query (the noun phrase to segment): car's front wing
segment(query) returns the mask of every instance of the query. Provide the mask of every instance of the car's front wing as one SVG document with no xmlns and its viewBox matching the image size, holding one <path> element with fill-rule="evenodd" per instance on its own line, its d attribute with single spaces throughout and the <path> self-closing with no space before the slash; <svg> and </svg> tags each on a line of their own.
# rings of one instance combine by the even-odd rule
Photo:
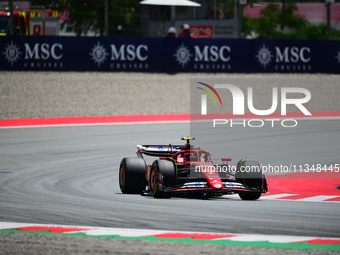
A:
<svg viewBox="0 0 340 255">
<path fill-rule="evenodd" d="M 221 193 L 226 194 L 234 192 L 234 193 L 247 192 L 257 192 L 266 193 L 256 188 L 255 188 L 236 182 L 222 182 L 223 186 L 223 188 L 219 189 L 211 188 L 208 184 L 207 182 L 197 181 L 199 182 L 190 182 L 173 186 L 169 187 L 165 187 L 163 188 L 163 192 L 171 192 L 175 193 L 180 192 L 200 192 L 217 193 Z"/>
</svg>

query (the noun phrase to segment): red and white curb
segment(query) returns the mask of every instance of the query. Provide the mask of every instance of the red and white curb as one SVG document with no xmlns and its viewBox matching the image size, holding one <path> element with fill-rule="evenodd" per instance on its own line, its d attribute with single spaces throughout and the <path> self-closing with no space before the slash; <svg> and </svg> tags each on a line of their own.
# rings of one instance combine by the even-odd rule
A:
<svg viewBox="0 0 340 255">
<path fill-rule="evenodd" d="M 323 202 L 336 203 L 340 203 L 340 196 L 322 195 L 316 195 L 296 194 L 283 193 L 277 194 L 273 194 L 269 193 L 261 196 L 260 200 L 285 200 L 303 202 Z"/>
<path fill-rule="evenodd" d="M 291 173 L 279 175 L 266 176 L 267 178 L 269 192 L 261 196 L 260 200 L 285 200 L 303 202 L 317 202 L 340 203 L 340 172 L 331 170 L 325 170 L 317 172 L 310 172 L 306 171 L 299 173 Z"/>
<path fill-rule="evenodd" d="M 226 240 L 242 242 L 253 242 L 286 243 L 307 243 L 313 245 L 340 245 L 340 238 L 313 237 L 303 236 L 270 235 L 254 234 L 244 234 L 222 233 L 192 232 L 174 231 L 139 229 L 112 228 L 77 226 L 59 225 L 37 224 L 6 222 L 0 222 L 0 233 L 6 230 L 16 230 L 22 232 L 36 232 L 49 231 L 50 233 L 61 234 L 84 234 L 87 236 L 118 236 L 121 238 L 130 238 L 153 237 L 163 239 L 172 239 L 191 238 L 195 240 L 202 240 L 217 241 Z"/>
<path fill-rule="evenodd" d="M 267 200 L 286 201 L 307 202 L 319 202 L 336 203 L 340 203 L 340 196 L 317 195 L 296 194 L 285 193 L 275 194 L 269 193 L 265 193 L 267 194 L 262 194 L 259 200 Z M 238 194 L 235 194 L 226 196 L 224 197 L 227 198 L 234 200 L 241 200 Z"/>
<path fill-rule="evenodd" d="M 62 126 L 106 125 L 129 124 L 167 123 L 185 123 L 191 121 L 191 115 L 188 113 L 184 114 L 157 114 L 135 115 L 124 115 L 102 116 L 68 117 L 42 118 L 16 119 L 4 119 L 0 120 L 0 129 L 13 128 L 39 127 Z M 340 112 L 324 112 L 312 112 L 312 117 L 307 117 L 299 112 L 289 112 L 286 117 L 294 118 L 313 119 L 340 119 Z M 219 118 L 227 118 L 231 119 L 240 118 L 249 119 L 262 117 L 250 113 L 246 113 L 242 116 L 235 116 L 231 113 L 225 113 L 214 117 Z M 266 117 L 269 118 L 283 118 L 279 113 L 274 113 Z"/>
<path fill-rule="evenodd" d="M 81 126 L 104 125 L 136 124 L 168 123 L 185 123 L 190 121 L 190 114 L 158 114 L 152 115 L 126 115 L 104 116 L 77 117 L 67 117 L 45 118 L 16 119 L 6 119 L 0 120 L 0 128 L 4 129 L 9 128 L 45 127 L 64 126 Z"/>
</svg>

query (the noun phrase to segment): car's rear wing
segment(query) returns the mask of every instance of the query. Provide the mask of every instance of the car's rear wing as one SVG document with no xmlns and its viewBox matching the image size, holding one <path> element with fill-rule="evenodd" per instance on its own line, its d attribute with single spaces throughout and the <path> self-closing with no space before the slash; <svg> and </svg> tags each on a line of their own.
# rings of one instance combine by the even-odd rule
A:
<svg viewBox="0 0 340 255">
<path fill-rule="evenodd" d="M 142 153 L 143 154 L 150 156 L 162 157 L 167 156 L 171 156 L 175 153 L 180 152 L 178 151 L 184 150 L 184 145 L 137 145 L 137 149 L 138 151 L 136 153 L 138 157 L 142 157 Z"/>
</svg>

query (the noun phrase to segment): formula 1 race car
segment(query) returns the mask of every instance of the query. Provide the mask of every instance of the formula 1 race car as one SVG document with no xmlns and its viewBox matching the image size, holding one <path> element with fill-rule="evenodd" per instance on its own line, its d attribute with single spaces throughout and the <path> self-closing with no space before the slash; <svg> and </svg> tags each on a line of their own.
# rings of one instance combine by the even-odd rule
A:
<svg viewBox="0 0 340 255">
<path fill-rule="evenodd" d="M 119 183 L 122 193 L 127 194 L 149 194 L 156 198 L 160 198 L 169 197 L 180 194 L 193 194 L 202 195 L 206 197 L 238 193 L 242 200 L 255 200 L 268 191 L 266 179 L 258 162 L 244 159 L 241 159 L 237 164 L 236 171 L 232 171 L 232 167 L 229 164 L 230 158 L 222 158 L 220 164 L 213 164 L 210 153 L 197 147 L 191 145 L 189 141 L 195 138 L 185 137 L 181 139 L 186 141 L 186 145 L 137 145 L 137 157 L 123 158 L 120 164 L 119 175 Z M 151 165 L 147 165 L 143 155 L 158 157 Z"/>
</svg>

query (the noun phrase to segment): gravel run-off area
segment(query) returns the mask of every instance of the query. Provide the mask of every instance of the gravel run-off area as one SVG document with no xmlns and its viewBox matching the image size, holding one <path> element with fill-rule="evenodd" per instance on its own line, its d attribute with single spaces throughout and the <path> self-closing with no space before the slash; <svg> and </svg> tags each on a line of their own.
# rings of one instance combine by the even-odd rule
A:
<svg viewBox="0 0 340 255">
<path fill-rule="evenodd" d="M 258 109 L 266 109 L 270 108 L 272 87 L 301 87 L 310 90 L 312 98 L 308 105 L 308 111 L 340 111 L 340 75 L 318 74 L 198 74 L 191 73 L 169 74 L 135 73 L 104 73 L 82 72 L 0 72 L 0 119 L 36 118 L 55 117 L 90 116 L 130 115 L 139 114 L 167 114 L 190 113 L 190 80 L 222 78 L 225 83 L 236 85 L 242 88 L 253 87 Z"/>
</svg>

